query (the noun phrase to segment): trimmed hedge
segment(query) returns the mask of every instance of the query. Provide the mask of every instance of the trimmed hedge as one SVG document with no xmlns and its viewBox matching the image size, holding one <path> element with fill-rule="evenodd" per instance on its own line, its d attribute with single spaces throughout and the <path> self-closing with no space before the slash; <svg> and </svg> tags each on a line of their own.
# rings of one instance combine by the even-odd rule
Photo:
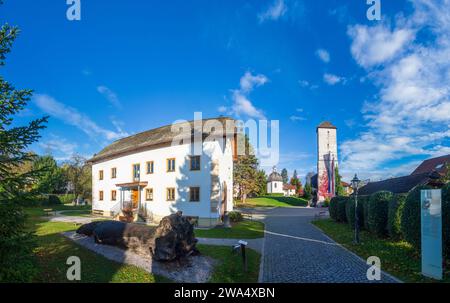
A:
<svg viewBox="0 0 450 303">
<path fill-rule="evenodd" d="M 348 197 L 339 196 L 338 198 L 337 211 L 337 218 L 339 222 L 347 222 L 346 211 L 346 205 L 348 201 Z"/>
<path fill-rule="evenodd" d="M 421 197 L 421 189 L 429 189 L 432 187 L 426 186 L 417 187 L 409 193 L 405 201 L 405 204 L 402 211 L 401 230 L 404 239 L 412 245 L 419 251 L 421 247 L 421 207 L 420 203 Z"/>
<path fill-rule="evenodd" d="M 388 207 L 388 218 L 387 229 L 389 237 L 394 238 L 392 239 L 397 239 L 401 238 L 401 216 L 407 195 L 405 194 L 394 194 L 389 202 Z"/>
<path fill-rule="evenodd" d="M 393 194 L 390 192 L 384 191 L 380 191 L 370 196 L 369 200 L 368 211 L 368 226 L 370 232 L 381 237 L 385 236 L 387 233 L 388 209 L 389 202 L 392 198 Z"/>
<path fill-rule="evenodd" d="M 442 212 L 443 242 L 444 256 L 445 254 L 447 260 L 450 260 L 450 183 L 447 184 L 447 185 L 442 188 Z"/>
<path fill-rule="evenodd" d="M 334 221 L 338 221 L 338 214 L 337 216 L 338 210 L 338 197 L 333 197 L 330 201 L 329 210 L 330 218 L 334 220 Z"/>
<path fill-rule="evenodd" d="M 355 226 L 355 196 L 350 196 L 352 197 L 348 197 L 346 205 L 346 215 L 347 221 L 349 225 L 353 230 Z M 362 227 L 364 223 L 363 212 L 363 206 L 362 202 L 358 196 L 358 204 L 357 211 L 359 222 L 359 227 Z"/>
<path fill-rule="evenodd" d="M 368 223 L 368 210 L 369 200 L 370 196 L 359 196 L 358 198 L 359 204 L 360 202 L 363 209 L 362 222 L 362 226 L 365 230 L 369 230 Z"/>
</svg>

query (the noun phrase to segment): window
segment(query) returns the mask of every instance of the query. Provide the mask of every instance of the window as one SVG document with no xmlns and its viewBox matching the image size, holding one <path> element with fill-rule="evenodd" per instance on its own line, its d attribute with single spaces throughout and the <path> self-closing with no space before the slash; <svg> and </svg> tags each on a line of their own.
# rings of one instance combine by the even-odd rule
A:
<svg viewBox="0 0 450 303">
<path fill-rule="evenodd" d="M 274 188 L 277 188 L 277 183 L 275 181 L 274 186 Z"/>
<path fill-rule="evenodd" d="M 140 164 L 133 164 L 133 179 L 135 180 L 140 178 Z"/>
<path fill-rule="evenodd" d="M 192 171 L 196 171 L 200 170 L 200 156 L 191 156 L 190 159 L 190 170 Z"/>
<path fill-rule="evenodd" d="M 114 179 L 117 177 L 117 168 L 112 168 L 111 171 L 111 178 Z"/>
<path fill-rule="evenodd" d="M 103 191 L 99 191 L 99 201 L 103 201 L 104 195 L 103 196 Z"/>
<path fill-rule="evenodd" d="M 190 195 L 190 202 L 199 202 L 200 200 L 200 187 L 190 187 L 190 191 L 189 189 Z"/>
<path fill-rule="evenodd" d="M 117 193 L 116 190 L 112 190 L 111 193 L 111 201 L 116 201 L 117 197 Z"/>
<path fill-rule="evenodd" d="M 169 158 L 171 159 L 167 159 L 167 172 L 174 172 L 175 170 L 175 158 Z"/>
<path fill-rule="evenodd" d="M 152 161 L 150 161 L 146 163 L 147 169 L 147 174 L 153 174 L 154 172 L 154 162 Z"/>
<path fill-rule="evenodd" d="M 145 195 L 146 201 L 153 201 L 153 188 L 147 188 L 145 194 L 146 192 L 146 197 Z"/>
<path fill-rule="evenodd" d="M 166 196 L 167 201 L 175 201 L 175 188 L 167 188 L 167 194 L 166 192 L 167 198 Z"/>
<path fill-rule="evenodd" d="M 103 170 L 100 170 L 99 173 L 99 180 L 103 180 L 104 178 L 104 174 Z"/>
</svg>

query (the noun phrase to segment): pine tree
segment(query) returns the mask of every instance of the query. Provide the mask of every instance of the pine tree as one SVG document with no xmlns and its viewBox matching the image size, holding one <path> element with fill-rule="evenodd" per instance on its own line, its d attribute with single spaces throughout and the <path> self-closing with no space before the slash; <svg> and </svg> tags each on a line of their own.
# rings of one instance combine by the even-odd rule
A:
<svg viewBox="0 0 450 303">
<path fill-rule="evenodd" d="M 30 281 L 35 273 L 32 254 L 33 238 L 31 234 L 26 231 L 25 224 L 26 217 L 19 203 L 31 198 L 34 192 L 28 189 L 34 181 L 43 171 L 31 169 L 24 170 L 20 168 L 25 164 L 34 160 L 34 155 L 26 151 L 27 147 L 38 140 L 40 131 L 47 121 L 47 117 L 31 121 L 28 125 L 12 127 L 14 116 L 25 107 L 32 94 L 32 90 L 17 90 L 0 76 L 0 282 L 23 282 Z M 4 66 L 6 57 L 9 52 L 19 32 L 18 28 L 4 25 L 0 29 L 0 66 Z"/>
<path fill-rule="evenodd" d="M 247 136 L 245 138 L 245 146 L 246 146 L 244 155 L 238 155 L 237 160 L 234 164 L 234 182 L 238 189 L 238 195 L 240 198 L 242 203 L 245 203 L 246 199 L 249 194 L 258 192 L 259 188 L 258 181 L 258 166 L 259 162 L 255 155 L 251 151 L 253 150 Z"/>
<path fill-rule="evenodd" d="M 346 194 L 343 186 L 342 185 L 342 178 L 340 174 L 339 173 L 338 167 L 336 167 L 335 170 L 335 194 L 338 196 L 343 196 Z"/>
<path fill-rule="evenodd" d="M 281 175 L 283 179 L 283 184 L 288 184 L 289 181 L 288 172 L 286 168 L 283 168 L 281 174 Z"/>
</svg>

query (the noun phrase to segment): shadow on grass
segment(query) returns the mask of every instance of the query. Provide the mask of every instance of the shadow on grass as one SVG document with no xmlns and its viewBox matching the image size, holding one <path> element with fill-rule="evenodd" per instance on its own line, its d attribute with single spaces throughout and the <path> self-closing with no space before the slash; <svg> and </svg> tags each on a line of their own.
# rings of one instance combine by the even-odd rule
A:
<svg viewBox="0 0 450 303">
<path fill-rule="evenodd" d="M 151 274 L 135 266 L 123 264 L 109 260 L 76 244 L 60 235 L 61 232 L 76 230 L 78 226 L 72 223 L 56 222 L 49 222 L 32 216 L 29 221 L 29 228 L 34 231 L 37 237 L 37 245 L 34 251 L 36 256 L 36 261 L 38 272 L 34 280 L 36 282 L 57 282 L 59 283 L 72 282 L 67 280 L 66 272 L 69 267 L 66 263 L 68 257 L 73 256 L 80 257 L 81 263 L 81 283 L 100 282 L 121 282 L 142 283 L 171 282 L 166 278 Z"/>
</svg>

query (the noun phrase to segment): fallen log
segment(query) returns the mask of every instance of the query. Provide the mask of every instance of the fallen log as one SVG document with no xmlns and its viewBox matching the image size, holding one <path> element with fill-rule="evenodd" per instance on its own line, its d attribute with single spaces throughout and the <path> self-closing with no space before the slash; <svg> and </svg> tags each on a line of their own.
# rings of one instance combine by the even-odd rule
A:
<svg viewBox="0 0 450 303">
<path fill-rule="evenodd" d="M 98 221 L 83 225 L 76 232 L 88 236 L 93 236 L 97 243 L 116 246 L 134 251 L 134 252 L 145 255 L 149 255 L 158 261 L 170 261 L 194 254 L 198 253 L 196 247 L 197 239 L 195 239 L 194 230 L 193 226 L 187 218 L 182 216 L 181 211 L 163 218 L 158 227 L 151 227 L 143 225 L 113 221 Z"/>
</svg>

